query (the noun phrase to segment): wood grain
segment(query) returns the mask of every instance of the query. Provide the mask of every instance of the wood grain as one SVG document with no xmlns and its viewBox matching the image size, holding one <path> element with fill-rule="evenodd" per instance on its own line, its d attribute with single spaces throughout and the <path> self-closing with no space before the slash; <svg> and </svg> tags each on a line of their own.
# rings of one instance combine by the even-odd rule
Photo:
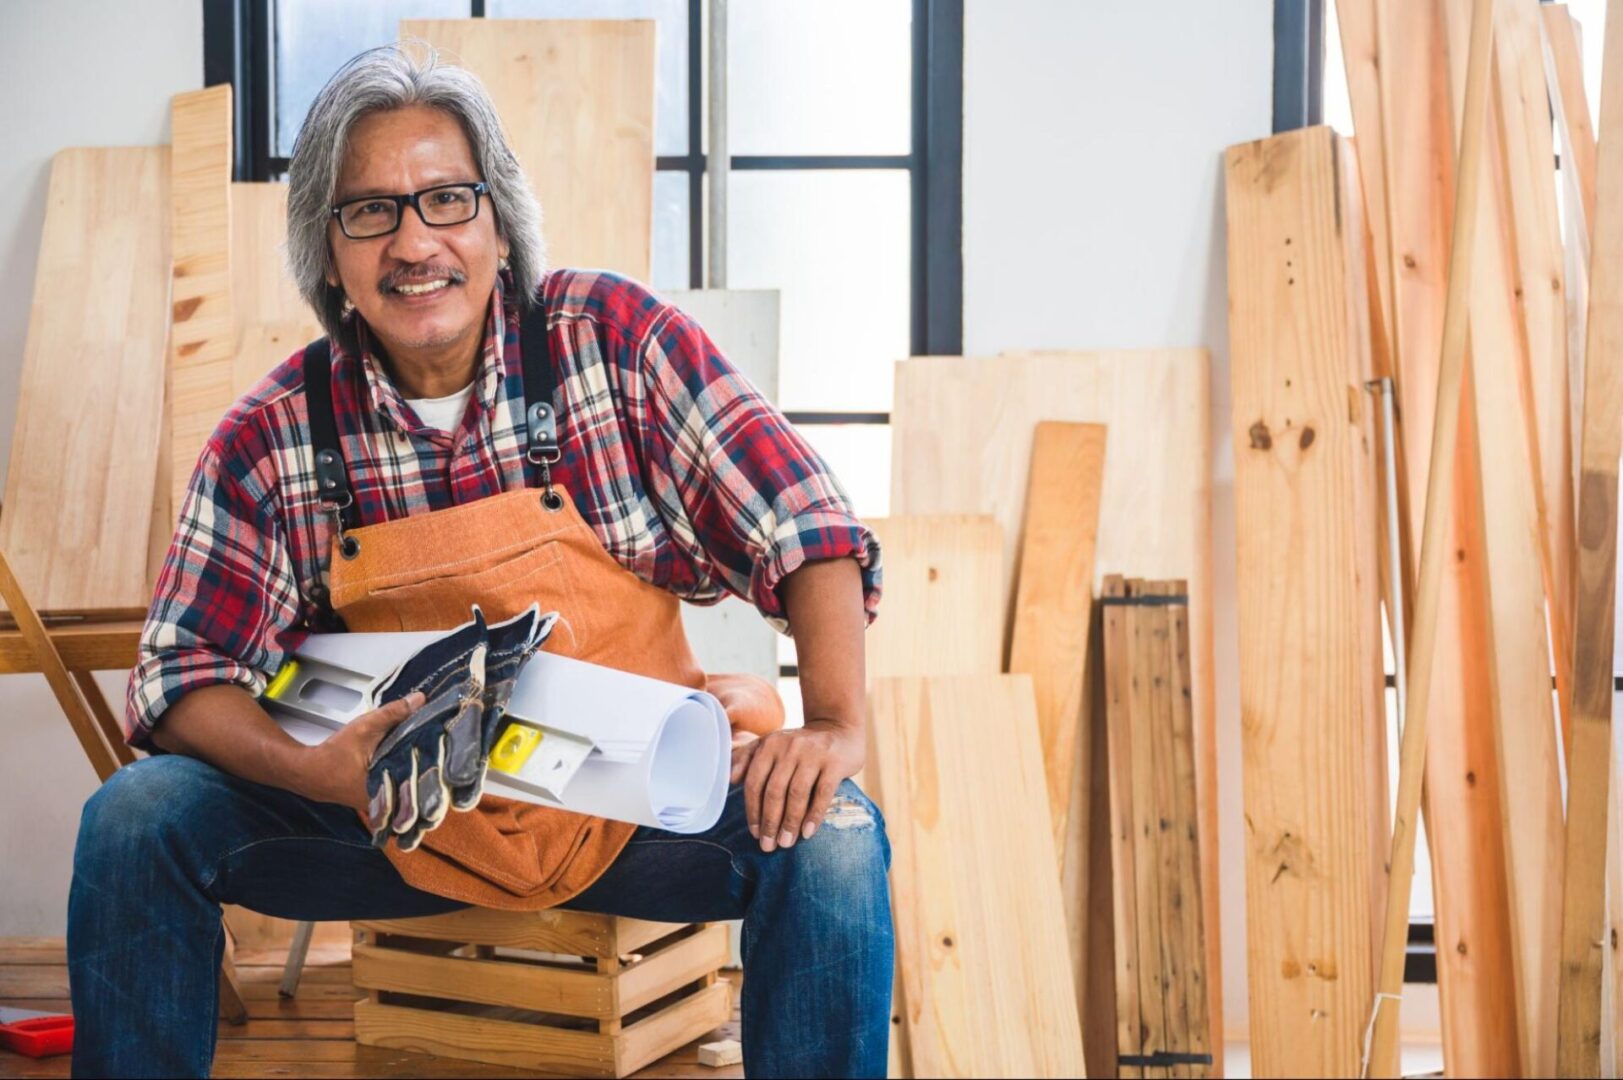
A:
<svg viewBox="0 0 1623 1080">
<path fill-rule="evenodd" d="M 1548 165 L 1557 155 L 1544 67 L 1542 22 L 1536 0 L 1508 0 L 1499 5 L 1496 16 L 1497 99 L 1493 107 L 1503 164 L 1502 191 L 1492 205 L 1510 281 L 1504 313 L 1519 316 L 1519 332 L 1510 339 L 1525 352 L 1500 395 L 1517 403 L 1533 477 L 1539 564 L 1549 605 L 1548 621 L 1560 691 L 1564 697 L 1570 684 L 1573 591 L 1576 550 L 1565 262 L 1554 171 Z M 1507 273 L 1503 268 L 1494 273 L 1502 282 Z"/>
<path fill-rule="evenodd" d="M 1081 735 L 1084 673 L 1091 616 L 1094 556 L 1106 446 L 1106 430 L 1102 425 L 1041 422 L 1035 428 L 1019 562 L 1008 672 L 1029 674 L 1033 680 L 1056 850 L 1063 866 L 1074 770 L 1090 770 Z"/>
<path fill-rule="evenodd" d="M 1623 380 L 1616 360 L 1623 345 L 1623 19 L 1611 19 L 1606 25 L 1591 265 L 1580 484 L 1578 584 L 1562 916 L 1561 971 L 1558 1029 L 1558 1068 L 1564 1076 L 1600 1076 L 1605 914 L 1605 876 L 1612 759 L 1612 672 L 1615 618 L 1618 458 L 1623 439 Z"/>
<path fill-rule="evenodd" d="M 171 160 L 170 209 L 172 265 L 169 400 L 172 505 L 180 506 L 194 465 L 210 434 L 232 404 L 231 366 L 236 334 L 231 288 L 232 89 L 229 83 L 175 95 L 171 103 Z"/>
<path fill-rule="evenodd" d="M 0 538 L 21 584 L 39 610 L 146 607 L 147 530 L 154 494 L 163 404 L 169 247 L 168 150 L 162 147 L 63 150 L 53 159 L 19 394 Z"/>
<path fill-rule="evenodd" d="M 514 152 L 543 208 L 550 265 L 610 269 L 646 282 L 651 267 L 655 29 L 653 20 L 405 19 L 400 24 L 401 39 L 422 39 L 441 52 L 441 60 L 465 67 L 481 78 L 495 105 Z"/>
<path fill-rule="evenodd" d="M 1253 1067 L 1260 1076 L 1357 1076 L 1372 989 L 1372 927 L 1380 877 L 1376 822 L 1384 821 L 1382 731 L 1384 720 L 1375 537 L 1376 503 L 1373 425 L 1363 387 L 1369 364 L 1363 227 L 1346 146 L 1327 128 L 1313 128 L 1229 148 L 1226 158 L 1236 515 L 1249 525 L 1238 534 L 1238 598 Z"/>
<path fill-rule="evenodd" d="M 1012 615 L 1014 570 L 1029 474 L 1031 433 L 1040 419 L 1103 424 L 1109 432 L 1095 555 L 1095 588 L 1103 570 L 1153 578 L 1184 578 L 1191 581 L 1191 631 L 1202 850 L 1212 856 L 1203 866 L 1206 925 L 1218 926 L 1217 813 L 1210 552 L 1209 358 L 1203 349 L 1006 354 L 995 359 L 921 357 L 898 363 L 892 422 L 892 512 L 896 514 L 991 513 L 1004 528 L 1004 605 Z M 1086 956 L 1089 875 L 1067 876 L 1064 906 L 1073 919 L 1070 948 L 1085 1014 L 1098 1015 L 1083 993 L 1091 965 Z M 1215 933 L 1208 941 L 1209 1008 L 1214 1030 L 1222 1030 L 1221 962 Z M 1079 833 L 1090 817 L 1078 808 L 1092 803 L 1090 776 L 1089 784 L 1075 789 L 1069 819 L 1070 847 L 1091 850 L 1091 841 Z M 980 433 L 974 440 L 952 435 L 966 430 Z"/>
<path fill-rule="evenodd" d="M 1538 44 L 1538 20 L 1532 3 L 1499 3 L 1496 19 L 1497 93 L 1490 99 L 1475 254 L 1470 283 L 1471 379 L 1478 437 L 1468 458 L 1478 470 L 1487 558 L 1494 729 L 1498 753 L 1502 823 L 1498 833 L 1505 850 L 1522 1076 L 1550 1075 L 1555 1066 L 1554 1026 L 1562 813 L 1555 707 L 1551 691 L 1551 645 L 1559 659 L 1570 644 L 1568 605 L 1560 581 L 1570 562 L 1551 555 L 1572 542 L 1572 534 L 1544 513 L 1543 483 L 1549 482 L 1563 500 L 1562 476 L 1570 476 L 1565 460 L 1553 479 L 1540 469 L 1540 435 L 1550 433 L 1556 451 L 1567 442 L 1563 281 L 1552 172 L 1529 161 L 1553 159 Z M 1547 433 L 1537 414 L 1542 404 L 1555 416 Z M 1559 387 L 1547 376 L 1558 367 Z M 1542 147 L 1535 130 L 1543 123 Z"/>
<path fill-rule="evenodd" d="M 1002 628 L 995 614 L 1002 599 L 998 576 L 1004 543 L 1003 529 L 990 516 L 938 514 L 866 520 L 884 550 L 886 615 L 876 620 L 865 635 L 866 669 L 869 680 L 889 676 L 995 674 L 1001 670 Z"/>
<path fill-rule="evenodd" d="M 1488 665 L 1491 652 L 1486 595 L 1486 562 L 1478 480 L 1469 456 L 1475 444 L 1474 401 L 1462 402 L 1459 439 L 1453 459 L 1454 504 L 1447 547 L 1455 553 L 1441 583 L 1430 728 L 1425 780 L 1426 819 L 1439 941 L 1438 968 L 1445 1061 L 1463 1075 L 1509 1075 L 1521 1066 L 1504 849 L 1477 841 L 1501 828 L 1502 817 Z M 1453 216 L 1454 132 L 1443 12 L 1436 0 L 1342 0 L 1337 4 L 1348 65 L 1366 64 L 1378 74 L 1377 84 L 1350 80 L 1351 102 L 1359 140 L 1358 160 L 1365 194 L 1385 190 L 1387 211 L 1384 221 L 1369 201 L 1371 233 L 1389 231 L 1393 305 L 1389 336 L 1405 471 L 1398 479 L 1407 553 L 1408 616 L 1412 622 L 1418 542 L 1412 539 L 1423 515 L 1430 464 L 1427 451 L 1435 413 L 1449 242 L 1448 225 Z M 1371 153 L 1372 142 L 1383 143 L 1384 154 Z"/>
<path fill-rule="evenodd" d="M 1053 945 L 1065 935 L 1058 877 L 1046 828 L 1047 807 L 1031 683 L 1026 675 L 876 679 L 868 701 L 892 854 L 893 899 L 912 1068 L 916 1076 L 1081 1076 L 1084 1068 L 1072 973 L 1064 953 Z"/>
</svg>

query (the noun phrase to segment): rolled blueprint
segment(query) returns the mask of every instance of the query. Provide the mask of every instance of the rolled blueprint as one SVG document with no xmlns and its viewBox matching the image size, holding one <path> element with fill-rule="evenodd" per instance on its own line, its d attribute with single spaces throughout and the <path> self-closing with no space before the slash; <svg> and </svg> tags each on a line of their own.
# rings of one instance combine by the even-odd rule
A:
<svg viewBox="0 0 1623 1080">
<path fill-rule="evenodd" d="M 730 725 L 718 700 L 705 692 L 541 651 L 531 657 L 517 678 L 484 792 L 684 834 L 704 832 L 717 822 L 726 797 L 731 751 Z M 431 632 L 312 635 L 296 653 L 293 677 L 262 703 L 283 728 L 300 741 L 311 746 L 373 707 L 374 691 L 413 653 L 445 635 Z"/>
</svg>

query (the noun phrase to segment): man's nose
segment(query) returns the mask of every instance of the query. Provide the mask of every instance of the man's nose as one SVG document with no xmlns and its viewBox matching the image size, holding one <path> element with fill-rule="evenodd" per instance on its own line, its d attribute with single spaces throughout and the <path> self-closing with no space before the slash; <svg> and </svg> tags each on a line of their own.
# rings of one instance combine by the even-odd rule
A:
<svg viewBox="0 0 1623 1080">
<path fill-rule="evenodd" d="M 433 228 L 426 225 L 414 207 L 406 206 L 401 209 L 402 216 L 399 227 L 392 235 L 386 251 L 390 256 L 403 262 L 419 263 L 440 250 L 440 242 Z"/>
</svg>

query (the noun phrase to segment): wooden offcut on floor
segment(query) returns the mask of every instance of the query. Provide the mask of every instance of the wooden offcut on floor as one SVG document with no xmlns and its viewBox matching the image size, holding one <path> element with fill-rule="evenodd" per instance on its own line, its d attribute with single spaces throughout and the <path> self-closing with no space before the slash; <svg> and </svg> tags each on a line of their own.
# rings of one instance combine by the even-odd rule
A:
<svg viewBox="0 0 1623 1080">
<path fill-rule="evenodd" d="M 214 1077 L 518 1077 L 532 1074 L 497 1066 L 408 1052 L 358 1046 L 353 1039 L 353 1004 L 361 994 L 352 985 L 348 945 L 313 947 L 296 998 L 283 1000 L 276 992 L 286 954 L 281 951 L 237 951 L 237 969 L 250 1019 L 243 1025 L 220 1024 Z M 69 1007 L 64 941 L 60 938 L 0 938 L 0 1007 L 66 1012 Z M 734 1011 L 730 1022 L 633 1075 L 639 1078 L 674 1077 L 742 1078 L 742 1066 L 711 1068 L 698 1065 L 697 1047 L 701 1042 L 740 1038 L 737 999 L 742 977 L 736 972 L 726 972 L 734 987 Z M 0 1077 L 56 1078 L 70 1075 L 69 1056 L 33 1060 L 0 1049 Z"/>
</svg>

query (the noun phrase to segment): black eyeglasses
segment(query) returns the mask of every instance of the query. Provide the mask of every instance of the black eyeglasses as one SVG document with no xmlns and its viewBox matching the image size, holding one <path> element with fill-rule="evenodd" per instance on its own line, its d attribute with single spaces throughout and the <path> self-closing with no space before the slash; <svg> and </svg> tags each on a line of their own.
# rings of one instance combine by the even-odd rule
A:
<svg viewBox="0 0 1623 1080">
<path fill-rule="evenodd" d="M 369 195 L 345 201 L 333 207 L 330 213 L 337 219 L 344 235 L 351 239 L 370 239 L 390 234 L 399 228 L 404 206 L 411 205 L 426 226 L 443 227 L 465 223 L 477 217 L 481 196 L 490 193 L 486 182 L 441 185 L 409 194 L 387 195 Z"/>
</svg>

